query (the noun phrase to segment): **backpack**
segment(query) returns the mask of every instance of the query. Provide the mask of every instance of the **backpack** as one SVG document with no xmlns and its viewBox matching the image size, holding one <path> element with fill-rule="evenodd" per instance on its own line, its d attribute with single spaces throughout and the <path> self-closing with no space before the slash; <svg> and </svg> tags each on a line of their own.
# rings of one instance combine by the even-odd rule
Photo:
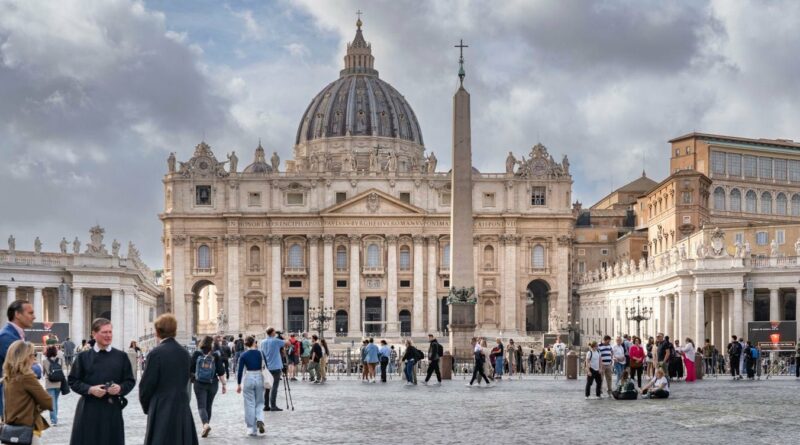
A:
<svg viewBox="0 0 800 445">
<path fill-rule="evenodd" d="M 220 349 L 221 355 L 224 360 L 227 360 L 231 358 L 231 351 L 230 347 L 226 345 L 222 345 Z"/>
<path fill-rule="evenodd" d="M 551 362 L 555 360 L 555 359 L 554 355 L 552 351 L 547 351 L 546 356 L 545 354 L 545 359 L 547 362 Z"/>
<path fill-rule="evenodd" d="M 205 354 L 198 357 L 196 363 L 195 380 L 200 383 L 212 383 L 216 370 L 214 357 L 210 352 L 209 354 Z"/>
<path fill-rule="evenodd" d="M 438 355 L 440 358 L 443 357 L 444 351 L 443 346 L 439 343 L 437 341 L 437 351 Z"/>
<path fill-rule="evenodd" d="M 416 349 L 414 355 L 415 362 L 416 361 L 420 361 L 424 359 L 425 355 L 420 349 Z"/>
<path fill-rule="evenodd" d="M 740 344 L 737 342 L 732 342 L 730 346 L 728 351 L 729 355 L 738 355 L 741 353 L 740 348 Z"/>
<path fill-rule="evenodd" d="M 59 363 L 57 359 L 54 361 L 48 358 L 49 366 L 49 370 L 47 376 L 48 381 L 55 383 L 59 383 L 65 380 L 65 378 L 61 364 Z"/>
<path fill-rule="evenodd" d="M 300 341 L 302 342 L 299 342 L 300 348 L 299 346 L 300 353 L 302 356 L 305 352 L 305 348 L 304 341 Z"/>
<path fill-rule="evenodd" d="M 760 354 L 759 350 L 755 347 L 751 347 L 750 349 L 750 353 L 751 357 L 753 360 L 757 360 L 760 358 Z"/>
<path fill-rule="evenodd" d="M 234 343 L 234 350 L 237 352 L 243 352 L 244 350 L 244 343 L 242 339 L 237 339 Z"/>
</svg>

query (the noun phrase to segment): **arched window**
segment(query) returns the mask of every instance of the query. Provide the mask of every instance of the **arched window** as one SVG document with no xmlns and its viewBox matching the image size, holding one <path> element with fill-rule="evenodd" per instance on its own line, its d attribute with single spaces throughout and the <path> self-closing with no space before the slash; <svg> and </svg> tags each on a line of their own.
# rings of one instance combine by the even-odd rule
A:
<svg viewBox="0 0 800 445">
<path fill-rule="evenodd" d="M 451 244 L 447 243 L 443 245 L 443 256 L 441 260 L 442 269 L 443 268 L 449 268 L 450 266 L 450 245 Z"/>
<path fill-rule="evenodd" d="M 293 244 L 289 247 L 288 254 L 288 267 L 293 268 L 302 268 L 304 263 L 303 260 L 303 250 L 300 244 Z"/>
<path fill-rule="evenodd" d="M 368 245 L 367 250 L 367 267 L 371 268 L 375 268 L 380 267 L 380 249 L 378 245 L 374 243 Z"/>
<path fill-rule="evenodd" d="M 490 270 L 494 268 L 494 249 L 491 245 L 487 245 L 484 249 L 483 261 L 484 265 L 484 269 Z"/>
<path fill-rule="evenodd" d="M 776 198 L 776 213 L 779 215 L 787 215 L 787 205 L 788 203 L 786 195 L 783 193 L 779 193 Z"/>
<path fill-rule="evenodd" d="M 725 210 L 725 190 L 721 187 L 717 187 L 714 191 L 713 198 L 714 196 L 714 210 Z"/>
<path fill-rule="evenodd" d="M 252 246 L 249 253 L 250 271 L 260 271 L 260 248 L 257 246 Z"/>
<path fill-rule="evenodd" d="M 746 194 L 745 199 L 745 211 L 749 213 L 756 213 L 756 193 L 750 189 Z"/>
<path fill-rule="evenodd" d="M 741 212 L 741 192 L 737 189 L 733 189 L 730 193 L 730 210 L 734 212 Z"/>
<path fill-rule="evenodd" d="M 533 269 L 545 269 L 545 250 L 543 246 L 538 244 L 533 247 L 532 252 L 532 259 L 531 263 Z"/>
<path fill-rule="evenodd" d="M 410 250 L 408 246 L 403 246 L 400 248 L 399 259 L 399 266 L 400 270 L 406 271 L 411 269 L 411 265 Z"/>
<path fill-rule="evenodd" d="M 210 269 L 211 265 L 210 248 L 206 245 L 202 245 L 198 248 L 197 255 L 197 267 L 200 269 Z"/>
<path fill-rule="evenodd" d="M 347 270 L 347 250 L 345 246 L 341 245 L 337 247 L 336 254 L 336 270 Z"/>
<path fill-rule="evenodd" d="M 764 192 L 761 196 L 761 209 L 760 209 L 762 214 L 772 214 L 772 198 L 770 192 Z"/>
<path fill-rule="evenodd" d="M 800 195 L 798 194 L 794 194 L 791 199 L 791 215 L 794 216 L 800 216 Z"/>
</svg>

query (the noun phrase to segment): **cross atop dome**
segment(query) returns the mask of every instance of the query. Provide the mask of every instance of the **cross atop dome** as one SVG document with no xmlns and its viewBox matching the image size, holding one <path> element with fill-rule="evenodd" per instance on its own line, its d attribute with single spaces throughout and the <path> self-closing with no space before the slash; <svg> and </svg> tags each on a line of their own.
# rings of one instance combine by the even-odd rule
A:
<svg viewBox="0 0 800 445">
<path fill-rule="evenodd" d="M 344 56 L 345 68 L 340 74 L 343 76 L 350 74 L 367 74 L 378 75 L 377 71 L 373 69 L 374 61 L 371 51 L 371 45 L 364 39 L 361 28 L 363 25 L 361 18 L 362 13 L 359 9 L 356 13 L 358 17 L 356 24 L 357 27 L 356 34 L 352 42 L 348 43 L 345 58 Z"/>
</svg>

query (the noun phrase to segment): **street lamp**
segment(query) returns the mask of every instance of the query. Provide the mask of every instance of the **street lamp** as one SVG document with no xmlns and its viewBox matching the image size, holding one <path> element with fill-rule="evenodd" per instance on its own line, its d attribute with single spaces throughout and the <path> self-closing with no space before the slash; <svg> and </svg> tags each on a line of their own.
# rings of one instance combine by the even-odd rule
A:
<svg viewBox="0 0 800 445">
<path fill-rule="evenodd" d="M 316 330 L 320 339 L 322 339 L 324 331 L 329 328 L 331 320 L 334 320 L 334 307 L 313 307 L 309 309 L 309 323 L 312 330 Z"/>
<path fill-rule="evenodd" d="M 626 307 L 625 312 L 628 321 L 635 321 L 637 328 L 637 337 L 641 338 L 640 329 L 640 323 L 643 321 L 648 321 L 651 317 L 653 312 L 651 307 L 640 308 L 641 301 L 641 297 L 637 295 L 636 302 L 636 307 Z"/>
</svg>

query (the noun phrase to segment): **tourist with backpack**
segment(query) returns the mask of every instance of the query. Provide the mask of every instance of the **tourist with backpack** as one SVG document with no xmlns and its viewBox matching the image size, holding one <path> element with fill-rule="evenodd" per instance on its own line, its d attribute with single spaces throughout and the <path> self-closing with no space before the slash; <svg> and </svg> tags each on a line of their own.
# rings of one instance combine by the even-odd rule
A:
<svg viewBox="0 0 800 445">
<path fill-rule="evenodd" d="M 413 346 L 413 342 L 409 339 L 405 341 L 406 345 L 406 349 L 402 359 L 405 363 L 405 373 L 406 381 L 405 385 L 415 385 L 414 376 L 414 366 L 417 362 L 419 355 L 423 353 Z"/>
<path fill-rule="evenodd" d="M 45 384 L 45 388 L 52 399 L 53 403 L 53 407 L 50 411 L 50 422 L 51 426 L 57 425 L 58 415 L 58 401 L 63 389 L 67 391 L 63 394 L 69 393 L 70 391 L 66 382 L 66 377 L 64 371 L 65 361 L 58 356 L 58 352 L 56 346 L 49 346 L 46 350 L 44 360 L 42 361 L 43 377 Z"/>
<path fill-rule="evenodd" d="M 686 372 L 685 382 L 694 382 L 696 379 L 696 351 L 694 343 L 692 339 L 687 337 L 685 340 L 685 344 L 681 347 L 675 347 L 678 350 L 683 358 L 683 366 L 685 366 Z"/>
<path fill-rule="evenodd" d="M 289 341 L 290 345 L 286 352 L 288 367 L 288 377 L 290 381 L 297 381 L 296 375 L 297 373 L 297 368 L 300 362 L 299 360 L 301 344 L 297 339 L 295 333 L 291 333 Z"/>
<path fill-rule="evenodd" d="M 555 369 L 556 361 L 556 356 L 554 352 L 550 348 L 546 348 L 545 355 L 545 364 L 546 362 L 545 373 L 548 374 L 553 374 Z"/>
<path fill-rule="evenodd" d="M 190 371 L 200 419 L 202 423 L 201 437 L 207 437 L 211 429 L 210 424 L 214 399 L 219 389 L 219 384 L 222 383 L 222 393 L 226 394 L 226 382 L 225 371 L 220 353 L 213 350 L 213 338 L 206 335 L 201 342 L 199 350 L 196 350 L 192 356 Z"/>
<path fill-rule="evenodd" d="M 442 346 L 432 334 L 428 334 L 429 343 L 428 356 L 429 363 L 426 377 L 423 384 L 427 385 L 433 373 L 435 372 L 437 379 L 437 384 L 441 386 L 441 375 L 439 365 L 440 359 L 443 355 L 444 351 Z"/>
<path fill-rule="evenodd" d="M 242 333 L 239 333 L 237 339 L 233 343 L 233 366 L 234 374 L 238 369 L 238 360 L 241 355 L 245 352 L 245 347 Z"/>
<path fill-rule="evenodd" d="M 741 379 L 740 368 L 740 358 L 742 350 L 739 342 L 736 335 L 733 335 L 731 343 L 728 344 L 727 350 L 729 358 L 729 364 L 731 376 L 733 377 L 733 380 Z"/>
<path fill-rule="evenodd" d="M 639 394 L 632 379 L 630 378 L 628 370 L 624 370 L 621 375 L 616 389 L 612 391 L 612 395 L 615 400 L 636 400 Z"/>
<path fill-rule="evenodd" d="M 232 356 L 232 351 L 227 339 L 223 337 L 219 350 L 221 357 L 221 361 L 225 371 L 225 375 L 226 381 L 230 378 L 230 360 Z"/>
<path fill-rule="evenodd" d="M 754 380 L 755 370 L 756 364 L 758 359 L 760 355 L 758 349 L 752 345 L 751 341 L 747 341 L 744 350 L 743 354 L 745 361 L 745 367 L 747 378 L 750 380 Z"/>
<path fill-rule="evenodd" d="M 310 362 L 312 343 L 309 339 L 308 333 L 304 332 L 302 335 L 302 340 L 298 343 L 300 343 L 300 349 L 301 371 L 302 381 L 306 381 L 306 372 L 308 372 L 308 367 Z"/>
</svg>

